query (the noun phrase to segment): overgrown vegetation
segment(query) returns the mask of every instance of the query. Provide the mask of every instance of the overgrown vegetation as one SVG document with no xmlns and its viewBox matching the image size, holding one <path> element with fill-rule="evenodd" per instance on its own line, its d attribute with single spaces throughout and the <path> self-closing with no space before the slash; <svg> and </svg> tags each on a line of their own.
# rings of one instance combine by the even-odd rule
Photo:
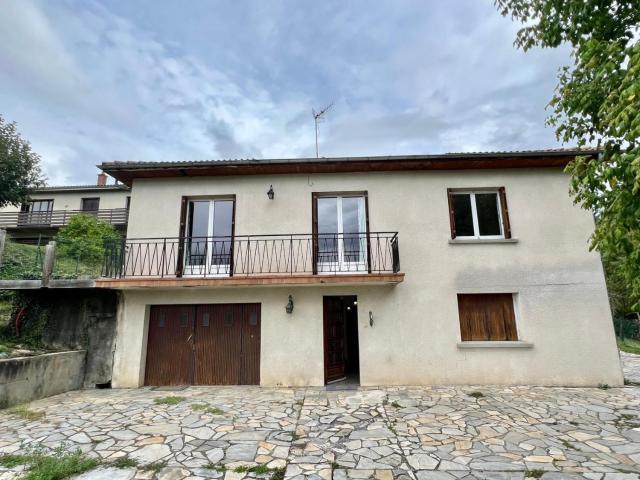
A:
<svg viewBox="0 0 640 480">
<path fill-rule="evenodd" d="M 121 237 L 113 225 L 88 214 L 79 214 L 73 216 L 67 225 L 61 228 L 56 237 L 57 245 L 55 274 L 56 278 L 75 278 L 85 276 L 94 277 L 99 276 L 105 254 L 105 243 L 115 241 Z"/>
<path fill-rule="evenodd" d="M 23 480 L 62 480 L 87 471 L 97 467 L 100 463 L 98 460 L 84 456 L 80 450 L 72 452 L 66 451 L 61 447 L 53 451 L 52 454 L 46 454 L 40 451 L 32 453 L 20 455 L 13 454 L 0 456 L 0 465 L 7 468 L 13 468 L 19 465 L 25 465 L 27 469 L 25 474 L 20 478 Z"/>
<path fill-rule="evenodd" d="M 590 245 L 599 250 L 610 274 L 610 282 L 622 282 L 634 311 L 640 308 L 640 37 L 640 10 L 638 0 L 495 0 L 498 10 L 523 24 L 515 40 L 516 46 L 525 50 L 535 47 L 552 48 L 567 46 L 571 48 L 572 64 L 561 68 L 558 74 L 558 85 L 549 105 L 552 111 L 547 123 L 556 128 L 556 136 L 564 143 L 576 143 L 581 147 L 597 144 L 601 150 L 598 158 L 580 156 L 566 168 L 572 177 L 571 188 L 575 202 L 597 215 L 596 229 Z"/>
<path fill-rule="evenodd" d="M 158 398 L 154 399 L 154 403 L 160 405 L 160 404 L 169 405 L 175 405 L 185 400 L 186 399 L 185 397 L 177 396 L 165 396 L 167 397 Z"/>
<path fill-rule="evenodd" d="M 526 470 L 525 473 L 525 478 L 540 478 L 544 475 L 545 471 L 541 469 L 534 469 L 530 470 Z"/>
<path fill-rule="evenodd" d="M 105 250 L 105 243 L 119 239 L 120 235 L 114 226 L 91 215 L 83 214 L 78 214 L 71 217 L 68 224 L 62 227 L 55 238 L 56 246 L 53 276 L 57 278 L 97 278 L 101 273 Z M 42 238 L 29 244 L 7 239 L 4 252 L 0 261 L 0 279 L 7 280 L 41 279 L 46 246 L 50 239 Z"/>
<path fill-rule="evenodd" d="M 27 293 L 18 290 L 13 296 L 13 302 L 10 316 L 12 320 L 2 328 L 0 328 L 0 343 L 11 349 L 18 348 L 41 349 L 45 348 L 43 337 L 50 319 L 50 312 L 48 306 L 42 302 L 34 301 L 33 297 Z"/>
<path fill-rule="evenodd" d="M 236 467 L 231 470 L 235 473 L 253 473 L 259 475 L 263 475 L 271 473 L 270 480 L 281 480 L 284 478 L 285 468 L 271 468 L 264 464 L 258 464 L 253 466 L 241 465 Z M 228 471 L 227 467 L 222 464 L 214 464 L 210 463 L 204 468 L 220 472 L 224 472 Z"/>
<path fill-rule="evenodd" d="M 6 239 L 4 252 L 0 260 L 0 279 L 5 280 L 19 280 L 38 279 L 42 278 L 42 270 L 45 246 L 44 243 L 40 245 L 24 244 Z"/>
<path fill-rule="evenodd" d="M 477 399 L 480 398 L 484 397 L 484 395 L 482 392 L 478 391 L 474 391 L 470 393 L 469 392 L 469 397 L 470 396 Z"/>
<path fill-rule="evenodd" d="M 110 462 L 110 465 L 116 468 L 122 469 L 131 468 L 138 468 L 138 461 L 128 457 L 124 456 L 116 459 Z"/>
<path fill-rule="evenodd" d="M 624 352 L 633 354 L 640 355 L 640 340 L 633 340 L 628 338 L 623 340 L 619 338 L 617 341 L 619 349 Z"/>
<path fill-rule="evenodd" d="M 210 414 L 215 415 L 222 415 L 226 412 L 216 407 L 213 407 L 208 404 L 204 403 L 201 403 L 197 404 L 192 404 L 191 406 L 192 410 Z"/>
<path fill-rule="evenodd" d="M 166 467 L 167 463 L 166 461 L 159 461 L 161 462 L 156 462 L 145 465 L 141 469 L 145 471 L 150 471 L 155 473 L 159 473 L 162 469 Z"/>
<path fill-rule="evenodd" d="M 14 407 L 8 410 L 9 413 L 17 416 L 23 419 L 31 421 L 42 419 L 45 415 L 45 412 L 31 410 L 27 404 L 23 404 Z"/>
</svg>

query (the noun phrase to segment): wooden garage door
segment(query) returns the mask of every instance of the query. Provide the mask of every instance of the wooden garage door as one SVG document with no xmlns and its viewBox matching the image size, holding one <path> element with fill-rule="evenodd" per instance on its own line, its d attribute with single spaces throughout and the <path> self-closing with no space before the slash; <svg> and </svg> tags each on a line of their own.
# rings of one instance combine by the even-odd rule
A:
<svg viewBox="0 0 640 480">
<path fill-rule="evenodd" d="M 145 381 L 145 385 L 228 385 L 259 384 L 260 356 L 260 304 L 214 304 L 216 305 L 164 306 L 151 306 L 149 327 Z M 166 320 L 160 322 L 160 317 Z"/>
</svg>

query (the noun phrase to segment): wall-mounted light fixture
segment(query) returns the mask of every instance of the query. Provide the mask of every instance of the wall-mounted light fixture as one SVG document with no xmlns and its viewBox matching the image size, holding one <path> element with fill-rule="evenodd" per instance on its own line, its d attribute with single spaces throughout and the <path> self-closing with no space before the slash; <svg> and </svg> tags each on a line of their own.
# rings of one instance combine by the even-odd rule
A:
<svg viewBox="0 0 640 480">
<path fill-rule="evenodd" d="M 288 300 L 288 302 L 285 308 L 287 314 L 291 314 L 292 313 L 294 308 L 294 304 L 293 299 L 291 295 L 289 295 Z"/>
<path fill-rule="evenodd" d="M 374 323 L 373 319 L 373 315 L 372 311 L 369 311 L 369 323 L 371 327 L 372 327 Z"/>
<path fill-rule="evenodd" d="M 271 186 L 270 184 L 270 188 L 267 193 L 269 199 L 272 200 L 273 200 L 275 195 L 272 184 Z"/>
</svg>

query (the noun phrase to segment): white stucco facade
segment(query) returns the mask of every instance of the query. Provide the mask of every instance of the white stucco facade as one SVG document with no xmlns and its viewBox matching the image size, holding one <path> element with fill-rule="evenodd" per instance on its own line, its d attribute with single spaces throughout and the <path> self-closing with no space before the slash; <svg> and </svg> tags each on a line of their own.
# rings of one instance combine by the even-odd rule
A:
<svg viewBox="0 0 640 480">
<path fill-rule="evenodd" d="M 99 209 L 119 209 L 126 208 L 127 204 L 127 198 L 131 193 L 126 189 L 114 189 L 110 187 L 105 188 L 95 187 L 88 187 L 84 190 L 80 189 L 59 190 L 55 189 L 34 192 L 29 196 L 33 200 L 53 200 L 53 210 L 81 210 L 82 198 L 100 198 Z M 0 212 L 16 212 L 20 211 L 20 206 L 8 205 L 0 209 Z"/>
<path fill-rule="evenodd" d="M 574 206 L 568 192 L 568 177 L 558 168 L 474 170 L 331 174 L 301 174 L 151 179 L 136 179 L 133 183 L 128 238 L 178 237 L 181 197 L 236 195 L 235 235 L 262 234 L 312 233 L 311 192 L 368 191 L 369 231 L 398 231 L 401 268 L 405 280 L 397 285 L 335 285 L 144 289 L 122 291 L 113 374 L 113 387 L 137 387 L 143 384 L 149 305 L 260 302 L 261 306 L 260 384 L 264 385 L 323 385 L 323 295 L 358 295 L 358 330 L 361 385 L 498 384 L 588 385 L 621 385 L 623 381 L 599 254 L 588 250 L 588 241 L 594 225 L 591 213 Z M 476 188 L 505 186 L 513 241 L 490 243 L 451 243 L 446 188 Z M 469 349 L 462 345 L 457 300 L 458 293 L 514 293 L 519 343 L 508 346 L 485 344 Z M 296 302 L 293 314 L 287 314 L 284 308 L 290 294 Z M 272 184 L 276 199 L 268 201 L 266 193 Z M 375 320 L 370 326 L 369 311 Z"/>
</svg>

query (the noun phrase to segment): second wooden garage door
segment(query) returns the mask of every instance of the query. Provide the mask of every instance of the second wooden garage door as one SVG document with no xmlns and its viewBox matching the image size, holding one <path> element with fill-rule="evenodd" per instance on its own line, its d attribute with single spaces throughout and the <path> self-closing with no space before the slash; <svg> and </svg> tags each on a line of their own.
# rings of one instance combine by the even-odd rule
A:
<svg viewBox="0 0 640 480">
<path fill-rule="evenodd" d="M 258 385 L 260 380 L 260 304 L 217 304 L 213 305 L 186 305 L 152 306 L 150 311 L 145 380 L 145 385 L 163 386 L 192 384 L 197 385 Z"/>
</svg>

